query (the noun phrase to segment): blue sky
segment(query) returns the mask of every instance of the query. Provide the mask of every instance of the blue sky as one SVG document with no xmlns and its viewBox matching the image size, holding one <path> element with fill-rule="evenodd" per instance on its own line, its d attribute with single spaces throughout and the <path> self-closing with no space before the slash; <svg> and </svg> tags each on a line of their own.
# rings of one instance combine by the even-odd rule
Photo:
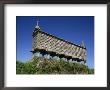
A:
<svg viewBox="0 0 110 90">
<path fill-rule="evenodd" d="M 32 53 L 30 52 L 32 49 L 32 32 L 33 32 L 35 27 L 37 23 L 37 19 L 39 21 L 39 25 L 42 31 L 46 32 L 50 34 L 52 34 L 56 36 L 72 42 L 80 45 L 83 40 L 85 44 L 87 49 L 87 65 L 91 68 L 95 67 L 94 66 L 94 16 L 17 16 L 16 19 L 16 27 L 17 33 L 16 31 L 17 39 L 17 60 L 23 61 L 24 62 L 32 58 Z"/>
</svg>

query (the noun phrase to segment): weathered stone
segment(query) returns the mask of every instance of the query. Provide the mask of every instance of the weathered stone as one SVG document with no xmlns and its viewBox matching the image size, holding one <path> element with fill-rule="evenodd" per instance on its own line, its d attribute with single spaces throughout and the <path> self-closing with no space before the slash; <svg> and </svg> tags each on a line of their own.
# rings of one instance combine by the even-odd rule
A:
<svg viewBox="0 0 110 90">
<path fill-rule="evenodd" d="M 49 34 L 45 32 L 41 31 L 39 26 L 36 26 L 36 28 L 39 27 L 38 29 L 39 29 L 38 31 L 34 31 L 33 34 L 33 41 L 32 46 L 33 44 L 32 49 L 32 51 L 37 52 L 33 54 L 40 57 L 42 56 L 49 59 L 52 58 L 50 59 L 55 59 L 60 60 L 59 56 L 58 55 L 71 56 L 73 58 L 82 59 L 80 60 L 86 61 L 87 53 L 84 43 L 83 41 L 82 45 L 77 45 L 68 41 L 65 40 Z M 60 58 L 66 61 L 70 61 L 69 62 L 73 61 L 72 59 L 68 59 L 64 57 L 65 58 Z M 40 54 L 40 50 L 45 50 L 47 53 L 44 55 L 41 53 Z M 52 52 L 57 53 L 57 55 L 51 56 L 48 52 Z"/>
</svg>

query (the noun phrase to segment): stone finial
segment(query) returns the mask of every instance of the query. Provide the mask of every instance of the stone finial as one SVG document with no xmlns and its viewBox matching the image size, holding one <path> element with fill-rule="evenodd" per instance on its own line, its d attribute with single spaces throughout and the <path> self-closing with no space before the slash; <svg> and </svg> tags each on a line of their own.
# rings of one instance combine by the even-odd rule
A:
<svg viewBox="0 0 110 90">
<path fill-rule="evenodd" d="M 39 21 L 37 21 L 37 24 L 35 28 L 36 29 L 40 30 L 39 23 Z"/>
<path fill-rule="evenodd" d="M 85 45 L 83 40 L 81 45 L 84 49 L 85 47 Z"/>
</svg>

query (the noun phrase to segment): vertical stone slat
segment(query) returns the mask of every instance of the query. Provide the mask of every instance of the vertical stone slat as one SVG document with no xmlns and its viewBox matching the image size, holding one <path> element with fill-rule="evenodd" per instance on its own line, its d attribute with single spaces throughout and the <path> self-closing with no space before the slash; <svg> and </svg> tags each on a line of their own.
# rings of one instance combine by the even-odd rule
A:
<svg viewBox="0 0 110 90">
<path fill-rule="evenodd" d="M 65 41 L 63 41 L 54 37 L 53 38 L 50 34 L 50 36 L 44 33 L 40 32 L 36 34 L 37 35 L 33 37 L 33 39 L 32 44 L 33 42 L 32 47 L 33 47 L 32 50 L 37 49 L 35 48 L 42 49 L 43 49 L 47 51 L 51 51 L 55 52 L 59 54 L 64 54 L 66 56 L 71 56 L 73 58 L 77 58 L 86 60 L 86 55 L 87 57 L 86 52 L 87 54 L 86 49 L 83 48 L 79 46 L 75 46 L 73 43 L 73 45 L 68 43 Z M 72 62 L 72 59 L 71 60 Z"/>
</svg>

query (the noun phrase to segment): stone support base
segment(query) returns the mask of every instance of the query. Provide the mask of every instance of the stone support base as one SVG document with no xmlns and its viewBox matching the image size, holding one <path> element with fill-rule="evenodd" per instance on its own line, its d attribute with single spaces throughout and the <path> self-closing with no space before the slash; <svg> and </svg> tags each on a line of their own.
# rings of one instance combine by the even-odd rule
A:
<svg viewBox="0 0 110 90">
<path fill-rule="evenodd" d="M 37 51 L 37 52 L 33 54 L 33 58 L 35 56 L 39 57 L 43 57 L 48 59 L 61 60 L 68 61 L 69 62 L 73 62 L 77 63 L 84 64 L 86 65 L 86 61 L 82 60 L 84 61 L 78 61 L 74 58 L 66 58 L 65 56 L 63 57 L 59 57 L 59 55 L 51 55 L 51 54 L 47 52 L 43 52 Z"/>
</svg>

